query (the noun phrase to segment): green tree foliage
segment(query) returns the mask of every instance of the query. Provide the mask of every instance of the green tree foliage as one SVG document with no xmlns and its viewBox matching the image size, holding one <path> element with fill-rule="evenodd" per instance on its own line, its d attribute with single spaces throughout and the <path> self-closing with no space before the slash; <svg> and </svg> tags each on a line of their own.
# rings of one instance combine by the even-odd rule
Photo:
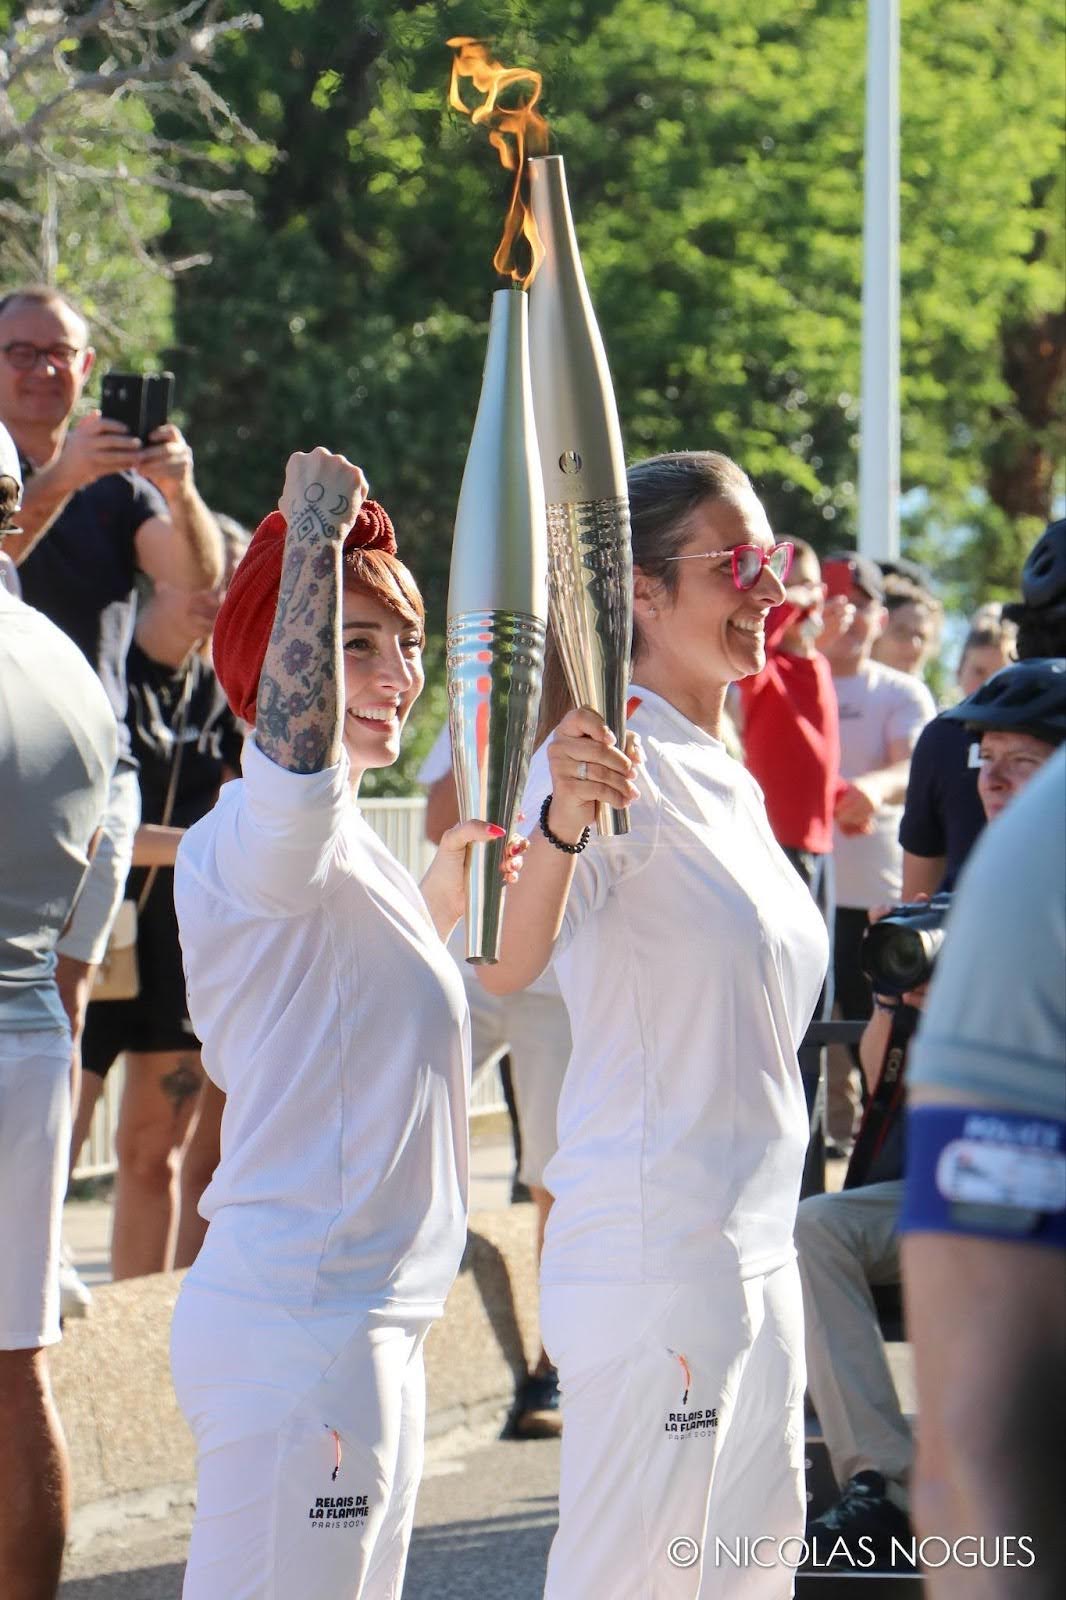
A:
<svg viewBox="0 0 1066 1600">
<path fill-rule="evenodd" d="M 0 0 L 0 284 L 51 282 L 78 301 L 91 319 L 102 368 L 114 358 L 130 365 L 151 361 L 171 336 L 172 280 L 181 263 L 166 261 L 157 245 L 170 226 L 169 198 L 176 193 L 215 209 L 246 198 L 218 181 L 238 168 L 243 146 L 254 141 L 202 75 L 220 38 L 256 26 L 258 19 L 215 0 L 69 0 L 65 5 L 17 5 Z"/>
<path fill-rule="evenodd" d="M 251 179 L 255 216 L 207 218 L 174 200 L 173 252 L 212 254 L 212 266 L 181 281 L 174 362 L 193 421 L 200 475 L 219 504 L 251 520 L 272 504 L 287 451 L 322 439 L 360 459 L 400 525 L 402 545 L 427 589 L 435 634 L 441 629 L 452 516 L 478 389 L 496 245 L 507 184 L 483 135 L 445 108 L 450 34 L 486 37 L 501 60 L 539 66 L 555 148 L 565 156 L 584 263 L 610 355 L 629 454 L 710 445 L 734 452 L 758 480 L 777 525 L 823 546 L 855 536 L 859 367 L 865 6 L 850 0 L 566 0 L 328 5 L 309 0 L 265 0 L 262 32 L 230 43 L 217 82 L 238 116 L 270 144 Z M 1062 446 L 1056 423 L 1063 381 L 1062 202 L 1063 17 L 1059 0 L 902 0 L 903 490 L 921 487 L 923 553 L 994 583 L 1011 582 L 1033 516 L 1045 515 Z M 949 547 L 937 529 L 970 521 Z"/>
</svg>

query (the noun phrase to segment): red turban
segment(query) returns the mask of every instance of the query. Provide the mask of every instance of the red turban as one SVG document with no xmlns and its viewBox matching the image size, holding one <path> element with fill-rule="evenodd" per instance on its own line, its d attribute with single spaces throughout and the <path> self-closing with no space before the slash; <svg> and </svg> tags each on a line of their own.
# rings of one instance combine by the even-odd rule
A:
<svg viewBox="0 0 1066 1600">
<path fill-rule="evenodd" d="M 279 510 L 268 515 L 258 527 L 232 579 L 214 626 L 212 649 L 215 670 L 233 712 L 254 726 L 260 675 L 274 621 L 281 578 L 287 522 Z M 384 508 L 374 500 L 365 500 L 343 549 L 363 548 L 395 555 L 397 547 L 393 523 Z"/>
</svg>

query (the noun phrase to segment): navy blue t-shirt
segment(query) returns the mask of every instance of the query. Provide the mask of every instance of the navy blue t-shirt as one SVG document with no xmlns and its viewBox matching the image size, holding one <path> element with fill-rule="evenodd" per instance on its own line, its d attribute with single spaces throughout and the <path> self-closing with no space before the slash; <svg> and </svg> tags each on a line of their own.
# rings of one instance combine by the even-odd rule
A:
<svg viewBox="0 0 1066 1600">
<path fill-rule="evenodd" d="M 133 472 L 112 473 L 76 491 L 17 571 L 25 602 L 44 613 L 79 646 L 99 676 L 117 717 L 124 750 L 129 748 L 124 724 L 127 706 L 126 657 L 132 640 L 136 603 L 135 574 L 137 569 L 134 540 L 138 528 L 151 517 L 168 515 L 165 500 L 154 486 Z"/>
<path fill-rule="evenodd" d="M 946 857 L 946 873 L 941 889 L 950 890 L 971 848 L 984 827 L 986 821 L 977 788 L 977 770 L 969 766 L 969 753 L 976 736 L 960 722 L 939 716 L 925 726 L 912 753 L 906 801 L 899 836 L 903 850 L 921 857 Z"/>
</svg>

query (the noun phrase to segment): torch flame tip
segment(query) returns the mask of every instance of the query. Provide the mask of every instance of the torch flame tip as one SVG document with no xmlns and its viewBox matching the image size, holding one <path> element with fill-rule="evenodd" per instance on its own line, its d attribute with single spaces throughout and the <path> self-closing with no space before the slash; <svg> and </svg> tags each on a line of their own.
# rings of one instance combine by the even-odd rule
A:
<svg viewBox="0 0 1066 1600">
<path fill-rule="evenodd" d="M 497 271 L 519 289 L 529 288 L 545 253 L 530 207 L 522 192 L 523 183 L 528 180 L 526 170 L 527 145 L 539 152 L 547 149 L 548 125 L 536 108 L 542 89 L 542 75 L 533 68 L 506 67 L 492 58 L 485 42 L 471 36 L 455 36 L 446 42 L 455 51 L 448 95 L 450 105 L 476 123 L 488 125 L 490 142 L 496 150 L 502 166 L 515 174 L 501 241 L 492 261 Z M 527 99 L 515 107 L 500 105 L 501 91 L 521 82 L 529 85 Z M 460 93 L 460 80 L 469 78 L 484 97 L 480 105 L 472 109 L 465 104 Z M 519 238 L 524 238 L 531 258 L 528 270 L 524 274 L 515 263 L 513 253 Z"/>
</svg>

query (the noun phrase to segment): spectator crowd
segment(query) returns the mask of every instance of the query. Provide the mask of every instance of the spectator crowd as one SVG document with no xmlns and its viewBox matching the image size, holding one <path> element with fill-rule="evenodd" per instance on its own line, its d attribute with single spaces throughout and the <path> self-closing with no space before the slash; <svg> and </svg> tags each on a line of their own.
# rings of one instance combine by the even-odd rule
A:
<svg viewBox="0 0 1066 1600">
<path fill-rule="evenodd" d="M 904 1156 L 904 1073 L 887 1082 L 889 1062 L 915 1055 L 912 1142 L 936 1157 L 938 1119 L 983 1107 L 1048 1126 L 1063 1118 L 1063 744 L 1066 740 L 1066 521 L 1051 523 L 1026 563 L 1016 604 L 986 604 L 968 621 L 952 703 L 939 709 L 923 674 L 942 647 L 944 611 L 922 567 L 796 543 L 782 598 L 765 620 L 765 663 L 728 693 L 729 739 L 761 791 L 771 832 L 821 913 L 832 958 L 799 1058 L 812 1129 L 831 1161 L 850 1162 L 840 1191 L 826 1192 L 821 1160 L 807 1162 L 796 1228 L 809 1400 L 825 1438 L 838 1495 L 812 1510 L 807 1538 L 846 1553 L 865 1538 L 882 1567 L 909 1532 L 1008 1530 L 1040 1501 L 1040 1402 L 1023 1362 L 1026 1351 L 1050 1386 L 1063 1324 L 1042 1245 L 1061 1247 L 1061 1223 L 1012 1225 L 1013 1192 L 992 1197 L 993 1225 L 961 1188 L 951 1218 Z M 61 1245 L 62 1204 L 109 1071 L 123 1059 L 110 1261 L 115 1279 L 190 1266 L 205 1238 L 198 1203 L 218 1163 L 224 1095 L 206 1075 L 189 1010 L 174 899 L 174 867 L 180 841 L 239 773 L 247 726 L 232 710 L 212 666 L 211 633 L 249 535 L 200 497 L 189 443 L 169 420 L 142 439 L 82 401 L 95 362 L 86 318 L 63 294 L 30 285 L 0 297 L 0 770 L 7 820 L 0 834 L 0 1215 L 6 1218 L 0 1308 L 0 1596 L 38 1600 L 57 1592 L 67 1523 L 66 1453 L 45 1364 L 64 1319 L 91 1314 L 91 1297 Z M 462 961 L 461 931 L 451 943 L 471 1001 L 474 1073 L 504 1056 L 518 1152 L 516 1183 L 534 1201 L 538 1254 L 554 1201 L 544 1174 L 556 1151 L 556 1113 L 572 1045 L 568 1014 L 552 969 L 515 995 L 486 995 Z M 867 971 L 866 931 L 893 907 L 953 892 L 962 884 L 930 995 L 928 980 L 890 993 Z M 918 1459 L 885 1353 L 882 1292 L 905 1279 L 907 1326 L 916 1335 L 922 1428 Z M 515 1401 L 515 1435 L 557 1434 L 562 1427 L 558 1373 L 544 1349 Z M 436 842 L 458 817 L 445 728 L 420 774 L 428 792 L 427 833 Z M 954 1423 L 997 1376 L 1008 1399 L 960 1442 Z M 829 1043 L 833 1020 L 864 1025 L 848 1043 Z M 956 1365 L 945 1367 L 946 1327 L 959 1328 Z M 1012 1484 L 995 1456 L 1005 1448 L 1021 1466 Z M 936 1600 L 979 1590 L 952 1584 L 939 1576 Z M 1023 1210 L 1055 1212 L 1030 1194 Z"/>
</svg>

